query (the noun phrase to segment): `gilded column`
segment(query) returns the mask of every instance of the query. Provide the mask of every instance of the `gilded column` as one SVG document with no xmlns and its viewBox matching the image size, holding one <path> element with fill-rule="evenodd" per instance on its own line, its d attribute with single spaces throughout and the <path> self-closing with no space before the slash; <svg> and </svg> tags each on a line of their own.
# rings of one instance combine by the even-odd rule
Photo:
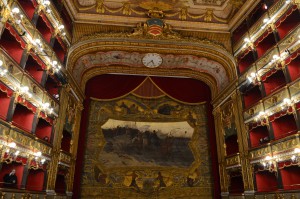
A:
<svg viewBox="0 0 300 199">
<path fill-rule="evenodd" d="M 232 97 L 232 98 L 234 102 L 235 111 L 235 115 L 237 115 L 236 119 L 236 123 L 238 136 L 239 148 L 241 163 L 241 167 L 243 178 L 244 185 L 245 195 L 253 195 L 254 193 L 254 188 L 253 177 L 252 173 L 253 173 L 249 159 L 249 154 L 248 149 L 249 151 L 248 140 L 248 131 L 245 124 L 244 123 L 243 113 L 242 98 L 241 93 L 237 91 Z"/>
<path fill-rule="evenodd" d="M 68 103 L 68 87 L 66 86 L 67 87 L 62 87 L 62 89 L 60 93 L 60 102 L 59 115 L 56 121 L 56 123 L 54 127 L 55 129 L 54 133 L 55 131 L 53 142 L 53 147 L 51 163 L 50 162 L 48 173 L 47 190 L 47 194 L 50 195 L 54 195 L 55 193 L 55 187 L 56 177 L 58 166 L 60 154 L 61 141 L 64 124 L 66 115 L 66 111 Z"/>
<path fill-rule="evenodd" d="M 228 193 L 228 183 L 225 165 L 225 150 L 224 146 L 225 142 L 224 141 L 224 137 L 223 132 L 221 128 L 221 112 L 220 107 L 216 107 L 213 112 L 215 125 L 217 147 L 218 157 L 219 170 L 220 178 L 220 183 L 222 195 Z"/>
<path fill-rule="evenodd" d="M 76 106 L 75 121 L 73 135 L 71 150 L 71 163 L 69 173 L 69 178 L 67 184 L 67 192 L 70 193 L 72 192 L 73 183 L 74 179 L 75 168 L 77 152 L 78 142 L 80 129 L 81 113 L 83 109 L 83 106 L 81 102 L 78 102 Z"/>
</svg>

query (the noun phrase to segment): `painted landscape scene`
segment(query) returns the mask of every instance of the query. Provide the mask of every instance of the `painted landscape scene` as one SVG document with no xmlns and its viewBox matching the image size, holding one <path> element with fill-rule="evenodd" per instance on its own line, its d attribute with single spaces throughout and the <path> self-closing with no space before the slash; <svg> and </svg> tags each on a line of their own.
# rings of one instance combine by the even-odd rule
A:
<svg viewBox="0 0 300 199">
<path fill-rule="evenodd" d="M 194 159 L 192 152 L 189 146 L 194 130 L 187 122 L 144 122 L 124 121 L 110 119 L 101 127 L 106 143 L 100 155 L 102 164 L 107 167 L 121 166 L 170 166 L 184 168 L 188 167 L 193 163 Z"/>
</svg>

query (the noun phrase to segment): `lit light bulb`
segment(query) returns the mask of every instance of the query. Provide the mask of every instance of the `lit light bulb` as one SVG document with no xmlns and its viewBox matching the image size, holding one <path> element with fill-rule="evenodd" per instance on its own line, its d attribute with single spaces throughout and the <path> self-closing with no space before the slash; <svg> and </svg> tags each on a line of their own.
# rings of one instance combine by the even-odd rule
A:
<svg viewBox="0 0 300 199">
<path fill-rule="evenodd" d="M 50 1 L 49 0 L 45 0 L 43 3 L 44 5 L 48 5 L 49 6 L 50 5 Z"/>
<path fill-rule="evenodd" d="M 263 23 L 268 23 L 269 21 L 268 17 L 267 19 L 266 17 L 263 21 Z"/>
<path fill-rule="evenodd" d="M 59 25 L 61 26 L 58 26 L 59 31 L 60 30 L 64 28 L 64 25 Z"/>
<path fill-rule="evenodd" d="M 21 92 L 28 92 L 29 91 L 29 87 L 25 86 L 20 88 Z"/>
<path fill-rule="evenodd" d="M 250 39 L 249 38 L 245 38 L 244 41 L 248 43 L 250 42 Z"/>
<path fill-rule="evenodd" d="M 39 151 L 37 152 L 35 152 L 34 155 L 38 157 L 39 157 L 43 154 Z"/>
<path fill-rule="evenodd" d="M 283 102 L 288 105 L 292 104 L 291 103 L 291 100 L 288 98 L 284 98 Z"/>
<path fill-rule="evenodd" d="M 273 158 L 269 156 L 266 156 L 265 160 L 269 161 L 270 160 Z"/>
<path fill-rule="evenodd" d="M 49 107 L 51 105 L 49 103 L 45 103 L 42 105 L 44 109 Z"/>
<path fill-rule="evenodd" d="M 300 153 L 300 148 L 295 148 L 294 151 L 294 153 Z"/>
<path fill-rule="evenodd" d="M 9 147 L 14 148 L 16 147 L 16 143 L 14 142 L 12 142 L 8 144 Z"/>
<path fill-rule="evenodd" d="M 275 60 L 279 60 L 277 59 L 281 58 L 277 55 L 273 55 L 273 59 Z"/>
<path fill-rule="evenodd" d="M 292 157 L 291 155 L 291 159 L 293 162 L 296 158 L 296 156 L 294 154 Z"/>
<path fill-rule="evenodd" d="M 0 77 L 2 77 L 8 72 L 7 69 L 0 69 Z"/>
<path fill-rule="evenodd" d="M 20 152 L 21 151 L 16 151 L 15 153 L 16 157 Z"/>
<path fill-rule="evenodd" d="M 1 59 L 0 61 L 0 66 L 2 66 L 3 65 L 3 61 Z"/>
<path fill-rule="evenodd" d="M 12 12 L 18 14 L 20 12 L 19 8 L 16 7 L 12 9 Z"/>
<path fill-rule="evenodd" d="M 36 39 L 35 41 L 38 45 L 39 43 L 40 45 L 41 41 L 40 39 Z"/>
</svg>

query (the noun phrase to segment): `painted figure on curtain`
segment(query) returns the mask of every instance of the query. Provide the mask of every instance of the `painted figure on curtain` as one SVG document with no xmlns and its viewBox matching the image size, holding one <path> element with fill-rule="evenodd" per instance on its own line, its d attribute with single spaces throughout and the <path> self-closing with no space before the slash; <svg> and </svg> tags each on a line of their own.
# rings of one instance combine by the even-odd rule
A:
<svg viewBox="0 0 300 199">
<path fill-rule="evenodd" d="M 108 167 L 115 166 L 166 166 L 187 167 L 191 165 L 194 160 L 194 158 L 189 145 L 193 132 L 193 128 L 186 122 L 139 122 L 115 120 L 109 119 L 102 127 L 102 131 L 104 135 L 106 142 L 104 149 L 100 154 L 103 165 Z"/>
</svg>

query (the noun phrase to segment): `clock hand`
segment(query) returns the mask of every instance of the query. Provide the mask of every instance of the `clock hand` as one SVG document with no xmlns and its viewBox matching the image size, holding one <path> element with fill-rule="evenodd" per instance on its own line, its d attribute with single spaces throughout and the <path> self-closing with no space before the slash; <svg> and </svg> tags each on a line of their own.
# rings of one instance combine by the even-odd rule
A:
<svg viewBox="0 0 300 199">
<path fill-rule="evenodd" d="M 152 61 L 152 66 L 154 66 L 155 65 L 152 59 L 149 63 L 148 61 L 148 66 Z"/>
</svg>

